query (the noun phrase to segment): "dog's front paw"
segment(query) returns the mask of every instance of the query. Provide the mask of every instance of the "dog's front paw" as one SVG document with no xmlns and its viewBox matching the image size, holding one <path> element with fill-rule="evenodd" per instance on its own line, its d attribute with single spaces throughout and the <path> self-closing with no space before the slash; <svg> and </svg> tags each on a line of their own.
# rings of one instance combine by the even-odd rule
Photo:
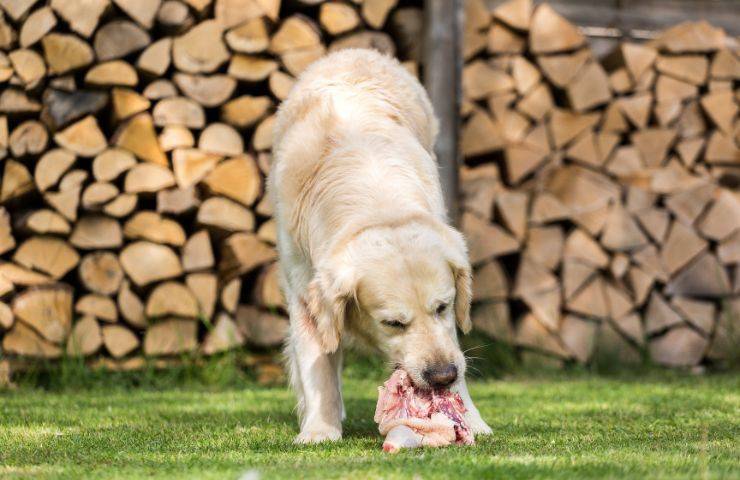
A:
<svg viewBox="0 0 740 480">
<path fill-rule="evenodd" d="M 294 442 L 296 444 L 312 444 L 333 441 L 337 441 L 341 439 L 342 433 L 340 429 L 328 427 L 322 428 L 308 428 L 303 430 L 295 437 Z"/>
<path fill-rule="evenodd" d="M 489 435 L 493 433 L 491 427 L 478 415 L 471 415 L 466 418 L 467 422 L 475 436 L 482 435 Z"/>
</svg>

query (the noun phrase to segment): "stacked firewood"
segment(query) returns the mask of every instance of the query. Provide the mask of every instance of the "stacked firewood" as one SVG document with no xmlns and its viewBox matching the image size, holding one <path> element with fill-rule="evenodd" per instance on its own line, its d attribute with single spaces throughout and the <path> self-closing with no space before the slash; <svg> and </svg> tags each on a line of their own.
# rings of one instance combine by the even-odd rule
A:
<svg viewBox="0 0 740 480">
<path fill-rule="evenodd" d="M 475 268 L 474 325 L 496 338 L 561 359 L 631 363 L 648 359 L 669 366 L 695 366 L 707 361 L 728 360 L 740 351 L 740 130 L 738 118 L 740 63 L 737 41 L 706 22 L 686 22 L 664 31 L 646 43 L 622 42 L 607 58 L 595 59 L 583 33 L 545 3 L 535 7 L 530 0 L 510 0 L 489 11 L 483 1 L 466 1 L 461 147 L 467 164 L 460 171 L 464 211 L 462 222 Z"/>
<path fill-rule="evenodd" d="M 415 72 L 419 61 L 422 10 L 407 2 L 400 8 L 395 0 L 311 1 L 241 0 L 0 0 L 0 173 L 0 320 L 1 356 L 58 358 L 63 355 L 99 355 L 111 364 L 138 365 L 143 356 L 163 356 L 197 352 L 208 355 L 245 344 L 272 348 L 282 342 L 287 326 L 277 280 L 274 222 L 264 186 L 269 169 L 273 113 L 301 71 L 328 51 L 350 47 L 372 47 L 399 57 Z"/>
</svg>

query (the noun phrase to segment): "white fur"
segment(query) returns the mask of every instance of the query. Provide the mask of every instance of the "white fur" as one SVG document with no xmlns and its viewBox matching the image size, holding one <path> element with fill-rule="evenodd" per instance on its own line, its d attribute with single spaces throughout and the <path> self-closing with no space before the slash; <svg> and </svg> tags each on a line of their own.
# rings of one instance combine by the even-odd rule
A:
<svg viewBox="0 0 740 480">
<path fill-rule="evenodd" d="M 465 361 L 456 339 L 455 321 L 464 332 L 470 328 L 469 310 L 471 273 L 464 241 L 460 233 L 448 226 L 433 148 L 438 127 L 428 98 L 420 83 L 394 60 L 369 50 L 346 50 L 329 55 L 310 66 L 301 76 L 277 113 L 272 164 L 268 187 L 277 222 L 282 284 L 292 324 L 286 349 L 292 385 L 298 397 L 300 425 L 299 443 L 341 439 L 341 424 L 344 414 L 341 390 L 341 348 L 349 337 L 385 355 L 389 361 L 408 370 L 415 382 L 424 383 L 423 369 L 434 362 L 451 362 L 457 365 L 461 377 L 456 384 L 469 410 L 469 420 L 478 433 L 491 432 L 470 400 L 464 380 Z M 402 330 L 391 328 L 382 320 L 399 317 L 409 324 Z M 440 313 L 438 306 L 447 304 L 451 306 Z"/>
</svg>

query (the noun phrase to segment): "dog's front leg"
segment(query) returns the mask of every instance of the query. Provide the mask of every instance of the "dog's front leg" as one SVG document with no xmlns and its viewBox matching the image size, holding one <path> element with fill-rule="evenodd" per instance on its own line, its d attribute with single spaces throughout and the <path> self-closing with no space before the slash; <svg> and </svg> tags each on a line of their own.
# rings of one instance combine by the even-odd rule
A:
<svg viewBox="0 0 740 480">
<path fill-rule="evenodd" d="M 457 390 L 467 410 L 465 418 L 475 435 L 488 435 L 492 433 L 492 430 L 482 418 L 477 408 L 474 404 L 468 390 L 465 378 L 463 376 L 458 383 Z"/>
<path fill-rule="evenodd" d="M 294 369 L 294 382 L 299 384 L 296 389 L 301 404 L 300 433 L 295 439 L 296 443 L 316 443 L 326 441 L 334 441 L 340 439 L 342 434 L 342 402 L 338 373 L 340 351 L 330 354 L 323 353 L 318 341 L 308 332 L 295 329 L 291 335 L 291 362 Z"/>
</svg>

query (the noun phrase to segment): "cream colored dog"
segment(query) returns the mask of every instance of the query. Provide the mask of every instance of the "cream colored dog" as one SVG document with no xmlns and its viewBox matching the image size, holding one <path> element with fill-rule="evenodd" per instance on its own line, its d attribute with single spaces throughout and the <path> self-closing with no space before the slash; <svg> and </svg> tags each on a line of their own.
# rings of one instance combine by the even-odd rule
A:
<svg viewBox="0 0 740 480">
<path fill-rule="evenodd" d="M 469 396 L 464 379 L 466 362 L 458 343 L 455 324 L 465 333 L 470 329 L 471 272 L 463 236 L 448 225 L 433 148 L 438 126 L 428 98 L 420 83 L 392 59 L 370 50 L 344 50 L 317 61 L 304 72 L 277 113 L 274 137 L 274 154 L 268 186 L 277 221 L 282 283 L 292 325 L 286 350 L 292 383 L 299 400 L 300 433 L 296 442 L 317 442 L 341 439 L 344 410 L 341 391 L 341 347 L 350 339 L 380 351 L 391 363 L 407 370 L 417 385 L 456 388 L 466 403 L 469 422 L 476 433 L 491 433 Z"/>
</svg>

